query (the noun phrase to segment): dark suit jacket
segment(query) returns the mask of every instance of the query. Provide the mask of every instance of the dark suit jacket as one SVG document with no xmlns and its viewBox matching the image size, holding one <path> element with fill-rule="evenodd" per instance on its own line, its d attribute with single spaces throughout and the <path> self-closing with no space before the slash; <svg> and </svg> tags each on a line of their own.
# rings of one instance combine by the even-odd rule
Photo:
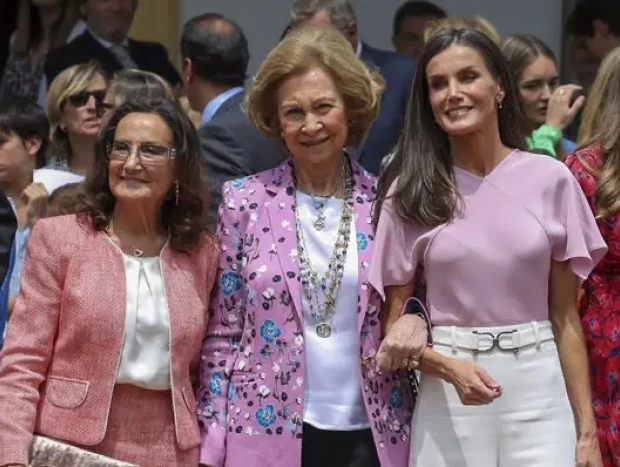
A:
<svg viewBox="0 0 620 467">
<path fill-rule="evenodd" d="M 9 264 L 11 250 L 17 225 L 16 219 L 12 208 L 3 190 L 0 189 L 0 287 L 3 283 Z"/>
<path fill-rule="evenodd" d="M 111 53 L 86 30 L 84 33 L 65 45 L 50 52 L 46 59 L 45 70 L 48 86 L 55 77 L 68 67 L 94 59 L 98 61 L 111 78 L 115 72 L 123 69 Z M 128 49 L 133 59 L 141 70 L 153 72 L 161 76 L 174 86 L 180 85 L 180 76 L 168 58 L 167 50 L 159 43 L 145 42 L 129 39 Z"/>
<path fill-rule="evenodd" d="M 198 133 L 201 143 L 204 161 L 206 165 L 207 178 L 211 195 L 211 203 L 209 212 L 211 224 L 215 225 L 217 217 L 217 210 L 221 201 L 221 189 L 224 182 L 255 174 L 262 171 L 277 167 L 286 159 L 287 155 L 283 145 L 278 139 L 264 137 L 249 121 L 242 108 L 244 93 L 239 93 L 228 99 L 217 111 L 211 120 L 199 128 Z"/>
<path fill-rule="evenodd" d="M 402 131 L 415 68 L 415 63 L 413 59 L 404 55 L 373 48 L 362 43 L 361 58 L 366 64 L 379 70 L 387 84 L 382 99 L 380 113 L 371 128 L 362 146 L 358 151 L 358 160 L 364 168 L 374 174 L 378 174 L 381 160 L 394 149 Z"/>
</svg>

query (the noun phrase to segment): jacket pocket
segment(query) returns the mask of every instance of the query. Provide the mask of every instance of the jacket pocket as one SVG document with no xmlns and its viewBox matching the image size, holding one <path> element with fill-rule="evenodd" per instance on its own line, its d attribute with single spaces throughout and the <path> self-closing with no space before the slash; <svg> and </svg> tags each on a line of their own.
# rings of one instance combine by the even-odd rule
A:
<svg viewBox="0 0 620 467">
<path fill-rule="evenodd" d="M 86 398 L 89 387 L 89 382 L 81 380 L 52 376 L 48 376 L 46 383 L 46 397 L 49 402 L 56 407 L 72 409 L 81 406 Z"/>
</svg>

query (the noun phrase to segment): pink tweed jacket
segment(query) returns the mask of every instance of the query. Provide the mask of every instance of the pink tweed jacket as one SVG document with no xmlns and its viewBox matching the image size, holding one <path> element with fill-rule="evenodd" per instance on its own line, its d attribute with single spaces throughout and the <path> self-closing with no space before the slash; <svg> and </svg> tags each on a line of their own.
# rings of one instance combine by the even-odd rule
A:
<svg viewBox="0 0 620 467">
<path fill-rule="evenodd" d="M 211 467 L 301 467 L 306 361 L 304 344 L 302 298 L 297 251 L 295 208 L 295 191 L 291 162 L 287 162 L 275 169 L 224 184 L 217 231 L 221 244 L 219 271 L 210 308 L 210 318 L 202 355 L 198 398 L 203 437 L 200 462 Z M 408 383 L 397 374 L 376 372 L 376 356 L 381 340 L 379 294 L 368 284 L 368 270 L 373 257 L 374 237 L 371 221 L 371 210 L 376 190 L 376 179 L 353 162 L 355 212 L 359 282 L 357 314 L 359 337 L 359 381 L 382 467 L 406 467 L 408 463 L 410 429 L 413 401 Z"/>
<path fill-rule="evenodd" d="M 126 281 L 122 252 L 104 235 L 71 215 L 38 221 L 30 238 L 21 289 L 10 323 L 8 334 L 0 359 L 0 466 L 9 463 L 27 464 L 33 433 L 80 445 L 91 446 L 100 443 L 105 436 L 111 401 L 121 355 L 126 313 Z M 217 249 L 215 240 L 206 237 L 194 252 L 184 253 L 165 246 L 161 254 L 162 271 L 169 307 L 172 393 L 177 441 L 181 448 L 188 449 L 200 444 L 200 433 L 196 418 L 196 404 L 192 384 L 206 325 L 208 300 L 216 271 Z"/>
</svg>

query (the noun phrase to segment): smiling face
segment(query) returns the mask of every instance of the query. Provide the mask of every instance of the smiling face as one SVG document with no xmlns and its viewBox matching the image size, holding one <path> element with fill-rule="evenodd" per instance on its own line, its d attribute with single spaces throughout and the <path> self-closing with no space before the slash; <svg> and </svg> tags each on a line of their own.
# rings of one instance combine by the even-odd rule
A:
<svg viewBox="0 0 620 467">
<path fill-rule="evenodd" d="M 341 157 L 347 139 L 348 131 L 346 111 L 343 98 L 333 78 L 321 68 L 315 67 L 305 72 L 287 77 L 279 86 L 276 95 L 279 125 L 282 137 L 288 149 L 294 158 L 303 164 L 317 165 L 327 163 Z"/>
<path fill-rule="evenodd" d="M 120 201 L 142 202 L 146 204 L 160 205 L 171 190 L 175 179 L 175 160 L 168 157 L 167 149 L 173 148 L 174 142 L 172 131 L 166 123 L 159 115 L 146 113 L 130 113 L 120 120 L 115 131 L 114 140 L 111 146 L 118 149 L 120 158 L 111 153 L 109 164 L 109 186 L 115 198 Z M 140 148 L 142 155 L 138 157 L 136 148 Z"/>
<path fill-rule="evenodd" d="M 556 90 L 559 84 L 559 79 L 555 62 L 551 58 L 544 56 L 540 56 L 524 69 L 519 78 L 518 85 L 521 102 L 526 116 L 533 126 L 537 127 L 545 123 L 547 115 L 548 104 L 552 93 Z"/>
<path fill-rule="evenodd" d="M 431 59 L 426 69 L 426 73 L 430 102 L 435 120 L 444 131 L 451 137 L 459 136 L 479 131 L 490 125 L 497 126 L 498 117 L 497 112 L 498 99 L 503 101 L 504 95 L 501 86 L 491 74 L 487 67 L 481 54 L 471 47 L 456 45 L 452 45 Z"/>
</svg>

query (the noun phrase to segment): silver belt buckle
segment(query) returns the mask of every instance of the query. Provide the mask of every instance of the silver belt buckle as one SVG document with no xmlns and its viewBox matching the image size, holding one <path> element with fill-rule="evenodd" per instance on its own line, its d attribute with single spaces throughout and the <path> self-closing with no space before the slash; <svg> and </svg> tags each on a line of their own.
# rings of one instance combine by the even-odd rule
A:
<svg viewBox="0 0 620 467">
<path fill-rule="evenodd" d="M 483 348 L 478 347 L 478 348 L 473 350 L 474 354 L 484 353 L 488 353 L 492 351 L 497 348 L 501 351 L 508 352 L 519 353 L 519 348 L 516 346 L 514 346 L 514 339 L 512 347 L 502 347 L 500 338 L 505 335 L 513 335 L 517 330 L 516 329 L 509 331 L 504 331 L 497 334 L 496 335 L 490 332 L 479 331 L 477 330 L 471 331 L 478 336 L 478 343 L 481 336 L 487 336 L 491 338 L 491 345 L 487 347 Z"/>
</svg>

